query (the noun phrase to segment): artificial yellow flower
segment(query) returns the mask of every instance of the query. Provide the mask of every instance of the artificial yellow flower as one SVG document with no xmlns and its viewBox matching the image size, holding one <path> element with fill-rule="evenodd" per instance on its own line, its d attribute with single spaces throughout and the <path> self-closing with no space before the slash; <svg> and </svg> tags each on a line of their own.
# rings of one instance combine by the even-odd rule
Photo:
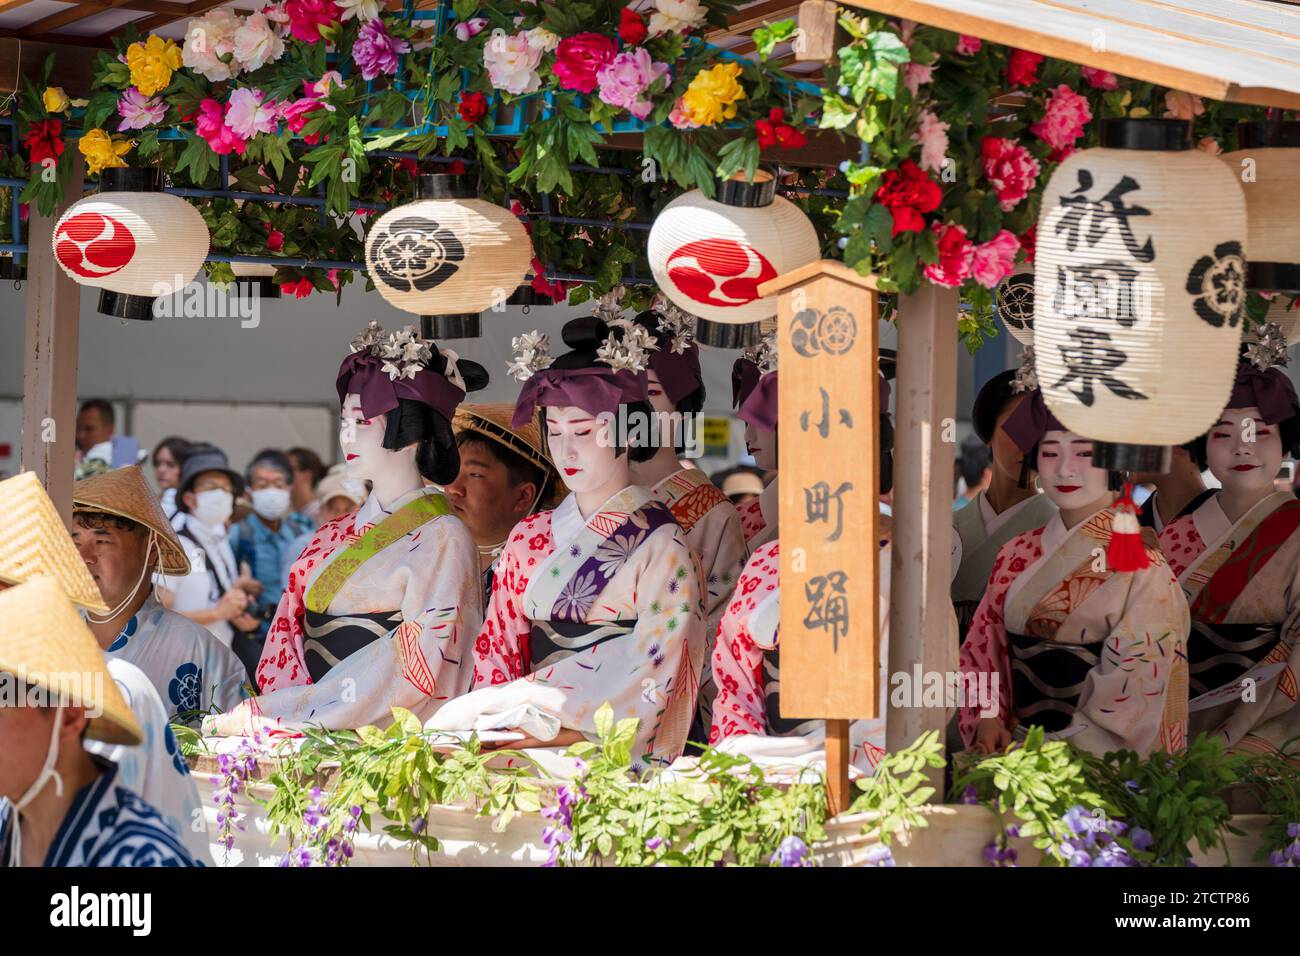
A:
<svg viewBox="0 0 1300 956">
<path fill-rule="evenodd" d="M 690 120 L 701 126 L 710 126 L 735 117 L 737 113 L 736 103 L 746 97 L 745 91 L 738 81 L 741 71 L 741 65 L 727 62 L 699 72 L 692 80 L 682 98 L 683 111 Z"/>
<path fill-rule="evenodd" d="M 64 113 L 70 108 L 71 101 L 62 87 L 46 87 L 43 96 L 43 105 L 48 113 Z"/>
<path fill-rule="evenodd" d="M 182 66 L 181 48 L 174 42 L 151 34 L 147 41 L 134 43 L 129 46 L 126 55 L 132 83 L 143 96 L 149 97 L 163 90 L 169 85 L 173 72 Z"/>
<path fill-rule="evenodd" d="M 82 136 L 78 143 L 79 149 L 86 161 L 88 173 L 97 174 L 106 168 L 128 166 L 123 157 L 135 146 L 134 141 L 120 138 L 116 141 L 103 129 L 91 129 Z"/>
</svg>

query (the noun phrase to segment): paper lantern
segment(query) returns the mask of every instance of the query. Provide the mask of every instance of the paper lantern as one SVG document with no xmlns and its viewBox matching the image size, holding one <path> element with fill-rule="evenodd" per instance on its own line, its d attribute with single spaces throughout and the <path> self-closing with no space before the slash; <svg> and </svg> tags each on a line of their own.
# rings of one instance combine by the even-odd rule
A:
<svg viewBox="0 0 1300 956">
<path fill-rule="evenodd" d="M 480 335 L 480 313 L 491 306 L 500 291 L 503 299 L 520 285 L 532 261 L 532 246 L 522 223 L 511 211 L 476 197 L 474 184 L 461 175 L 429 174 L 417 178 L 416 201 L 390 210 L 374 223 L 366 238 L 366 262 L 369 274 L 386 301 L 398 308 L 421 316 L 422 324 L 446 338 L 474 337 Z"/>
<path fill-rule="evenodd" d="M 759 297 L 759 285 L 820 258 L 820 247 L 814 225 L 796 205 L 775 195 L 776 181 L 770 172 L 761 169 L 752 184 L 735 178 L 718 183 L 716 198 L 709 199 L 697 188 L 673 200 L 658 214 L 649 233 L 647 254 L 656 283 L 670 301 L 689 314 L 698 316 L 697 338 L 702 344 L 728 348 L 744 348 L 761 341 L 761 321 L 775 319 L 778 296 Z"/>
<path fill-rule="evenodd" d="M 1300 293 L 1300 195 L 1296 192 L 1300 177 L 1300 121 L 1283 122 L 1264 121 L 1238 124 L 1239 149 L 1221 157 L 1240 183 L 1246 200 L 1248 220 L 1248 250 L 1247 285 L 1252 289 Z"/>
<path fill-rule="evenodd" d="M 236 279 L 236 288 L 240 294 L 254 294 L 259 298 L 280 298 L 282 294 L 280 287 L 274 280 L 275 266 L 264 264 L 232 262 L 231 267 Z"/>
<path fill-rule="evenodd" d="M 1124 120 L 1103 122 L 1100 147 L 1074 153 L 1059 166 L 1044 190 L 1037 234 L 1034 335 L 1038 380 L 1050 410 L 1068 429 L 1097 441 L 1093 460 L 1102 467 L 1140 471 L 1161 471 L 1170 447 L 1196 438 L 1212 425 L 1229 397 L 1236 370 L 1245 298 L 1246 204 L 1236 177 L 1218 158 L 1190 147 L 1189 124 L 1182 120 Z"/>
<path fill-rule="evenodd" d="M 997 313 L 1011 336 L 1025 346 L 1033 345 L 1035 276 L 1032 266 L 1020 266 L 1016 272 L 1002 281 L 997 287 L 994 304 Z"/>
<path fill-rule="evenodd" d="M 196 277 L 209 252 L 209 231 L 200 213 L 185 200 L 162 192 L 162 171 L 155 169 L 112 168 L 102 171 L 101 191 L 72 205 L 56 223 L 52 241 L 54 255 L 63 271 L 79 284 L 102 289 L 98 311 L 121 318 L 153 319 L 155 299 L 176 293 Z"/>
</svg>

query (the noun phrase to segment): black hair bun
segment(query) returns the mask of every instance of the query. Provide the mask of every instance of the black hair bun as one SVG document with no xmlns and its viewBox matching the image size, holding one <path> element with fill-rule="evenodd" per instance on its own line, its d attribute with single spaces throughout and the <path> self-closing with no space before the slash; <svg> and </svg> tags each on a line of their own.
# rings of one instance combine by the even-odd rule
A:
<svg viewBox="0 0 1300 956">
<path fill-rule="evenodd" d="M 464 382 L 467 393 L 479 391 L 487 387 L 491 378 L 486 368 L 479 363 L 465 358 L 457 358 L 457 367 Z M 432 371 L 445 376 L 447 370 L 448 360 L 445 354 L 441 352 L 435 343 L 429 342 L 432 356 L 426 366 Z"/>
<path fill-rule="evenodd" d="M 574 351 L 595 352 L 610 334 L 610 327 L 601 319 L 593 314 L 572 319 L 563 326 L 561 335 L 564 344 Z"/>
</svg>

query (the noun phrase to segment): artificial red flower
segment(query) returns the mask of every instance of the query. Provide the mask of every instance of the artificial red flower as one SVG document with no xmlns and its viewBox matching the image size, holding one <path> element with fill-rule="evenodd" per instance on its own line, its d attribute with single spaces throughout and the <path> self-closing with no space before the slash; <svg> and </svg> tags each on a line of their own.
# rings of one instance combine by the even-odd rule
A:
<svg viewBox="0 0 1300 956">
<path fill-rule="evenodd" d="M 964 227 L 953 224 L 932 223 L 931 230 L 938 235 L 939 262 L 925 265 L 923 272 L 926 278 L 938 285 L 946 287 L 956 287 L 972 275 L 972 270 L 975 248 L 968 238 Z"/>
<path fill-rule="evenodd" d="M 415 176 L 419 174 L 419 167 L 417 161 L 409 157 L 403 157 L 398 160 L 397 165 L 399 170 L 404 173 L 411 176 Z"/>
<path fill-rule="evenodd" d="M 313 292 L 315 287 L 310 279 L 304 277 L 291 282 L 281 283 L 281 289 L 283 293 L 294 296 L 296 298 L 304 298 L 310 296 Z"/>
<path fill-rule="evenodd" d="M 552 68 L 561 88 L 589 94 L 598 86 L 597 73 L 614 59 L 617 49 L 613 40 L 600 34 L 592 32 L 583 32 L 561 40 L 556 50 L 556 59 Z"/>
<path fill-rule="evenodd" d="M 896 237 L 903 232 L 919 232 L 925 226 L 923 214 L 936 210 L 942 199 L 942 190 L 912 160 L 905 160 L 898 169 L 886 172 L 882 178 L 882 183 L 875 193 L 875 199 L 889 210 L 893 217 L 892 235 Z"/>
<path fill-rule="evenodd" d="M 626 44 L 634 46 L 642 43 L 647 38 L 648 30 L 642 18 L 629 7 L 624 7 L 620 14 L 620 23 L 617 31 L 619 36 Z"/>
<path fill-rule="evenodd" d="M 1025 252 L 1028 262 L 1033 263 L 1036 251 L 1036 237 L 1037 225 L 1035 223 L 1024 233 L 1018 237 L 1022 250 Z"/>
<path fill-rule="evenodd" d="M 782 108 L 775 107 L 770 110 L 768 118 L 755 121 L 755 128 L 760 148 L 767 148 L 776 144 L 788 149 L 797 149 L 806 145 L 807 139 L 805 134 L 784 121 L 784 112 Z"/>
<path fill-rule="evenodd" d="M 459 159 L 452 159 L 449 163 L 445 164 L 443 172 L 452 175 L 461 175 L 465 173 L 466 169 L 464 162 Z"/>
<path fill-rule="evenodd" d="M 1045 56 L 1020 49 L 1014 49 L 1010 55 L 1005 74 L 1009 82 L 1014 86 L 1027 86 L 1037 81 L 1037 71 Z"/>
<path fill-rule="evenodd" d="M 40 165 L 47 159 L 57 160 L 63 153 L 65 145 L 62 139 L 62 122 L 58 119 L 50 119 L 31 124 L 24 140 L 29 152 L 32 165 Z"/>
<path fill-rule="evenodd" d="M 276 229 L 272 228 L 268 233 L 266 244 L 268 250 L 274 252 L 278 252 L 282 250 L 285 238 L 284 233 Z"/>
<path fill-rule="evenodd" d="M 790 125 L 786 124 L 776 128 L 776 136 L 779 143 L 784 149 L 799 149 L 806 145 L 807 137 L 802 131 Z"/>
<path fill-rule="evenodd" d="M 481 92 L 469 92 L 461 91 L 457 111 L 461 119 L 471 126 L 477 124 L 486 114 L 488 106 L 486 96 Z"/>
</svg>

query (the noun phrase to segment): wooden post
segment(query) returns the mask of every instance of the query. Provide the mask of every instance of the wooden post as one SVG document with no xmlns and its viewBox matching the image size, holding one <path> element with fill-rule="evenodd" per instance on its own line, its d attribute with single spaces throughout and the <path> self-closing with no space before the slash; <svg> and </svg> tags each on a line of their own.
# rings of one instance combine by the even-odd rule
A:
<svg viewBox="0 0 1300 956">
<path fill-rule="evenodd" d="M 29 218 L 22 420 L 21 469 L 35 471 L 66 522 L 71 520 L 77 404 L 80 287 L 61 270 L 52 254 L 52 231 L 62 211 L 82 197 L 83 163 L 79 154 L 74 160 L 62 203 L 51 216 L 41 216 L 34 207 Z"/>
<path fill-rule="evenodd" d="M 781 550 L 781 716 L 825 719 L 825 748 L 831 812 L 842 813 L 849 805 L 849 720 L 878 716 L 878 492 L 879 488 L 876 282 L 835 261 L 819 261 L 769 281 L 758 290 L 764 295 L 778 293 L 780 530 Z"/>
<path fill-rule="evenodd" d="M 893 483 L 893 535 L 888 674 L 908 674 L 910 686 L 918 664 L 922 674 L 940 672 L 954 666 L 955 644 L 950 596 L 957 353 L 958 292 L 924 283 L 917 293 L 899 298 Z M 944 708 L 890 707 L 887 725 L 887 750 L 892 753 L 907 748 L 926 730 L 938 730 L 943 740 Z M 938 799 L 942 799 L 941 775 L 935 774 Z"/>
</svg>

